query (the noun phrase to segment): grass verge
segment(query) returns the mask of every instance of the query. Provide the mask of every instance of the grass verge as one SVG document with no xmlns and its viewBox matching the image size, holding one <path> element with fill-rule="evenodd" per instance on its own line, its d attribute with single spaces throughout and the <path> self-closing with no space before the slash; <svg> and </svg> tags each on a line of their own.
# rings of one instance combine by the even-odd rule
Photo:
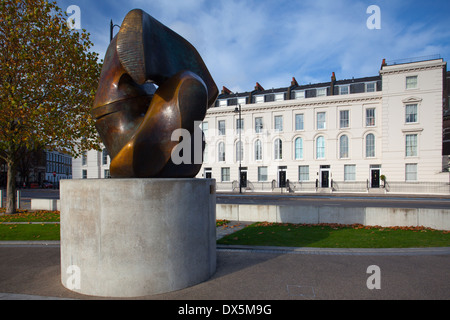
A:
<svg viewBox="0 0 450 320">
<path fill-rule="evenodd" d="M 322 224 L 318 225 L 302 225 L 267 223 L 255 223 L 233 234 L 227 236 L 219 240 L 217 244 L 238 245 L 269 246 L 300 247 L 335 248 L 398 248 L 443 247 L 450 246 L 450 232 L 446 231 L 438 231 L 421 227 L 405 228 L 398 227 L 392 228 L 372 227 L 368 227 L 357 225 L 346 226 L 333 224 L 329 225 Z"/>
<path fill-rule="evenodd" d="M 18 210 L 17 214 L 10 215 L 4 214 L 6 208 L 0 208 L 0 223 L 5 222 L 60 222 L 60 215 L 59 211 L 36 211 Z"/>
<path fill-rule="evenodd" d="M 0 241 L 39 241 L 60 240 L 60 225 L 58 224 L 0 224 Z"/>
</svg>

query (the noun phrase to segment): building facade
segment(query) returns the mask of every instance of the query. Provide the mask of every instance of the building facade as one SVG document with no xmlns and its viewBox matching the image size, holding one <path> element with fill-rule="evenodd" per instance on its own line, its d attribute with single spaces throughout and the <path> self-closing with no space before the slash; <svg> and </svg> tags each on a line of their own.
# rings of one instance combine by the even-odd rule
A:
<svg viewBox="0 0 450 320">
<path fill-rule="evenodd" d="M 446 62 L 439 58 L 432 58 L 388 63 L 383 61 L 379 75 L 355 79 L 337 80 L 333 72 L 330 82 L 302 85 L 293 78 L 290 87 L 265 90 L 258 82 L 252 92 L 234 93 L 224 87 L 213 108 L 209 109 L 201 126 L 205 136 L 206 145 L 202 168 L 197 177 L 213 178 L 217 180 L 218 190 L 229 191 L 245 190 L 270 191 L 281 187 L 293 191 L 368 191 L 373 190 L 392 191 L 411 191 L 449 193 L 449 152 L 444 150 L 444 113 L 448 108 L 448 93 L 447 86 L 449 75 L 446 69 Z M 80 158 L 73 160 L 73 178 L 108 178 L 110 160 L 105 149 L 103 152 L 91 151 Z"/>
<path fill-rule="evenodd" d="M 333 73 L 330 82 L 310 85 L 299 85 L 294 78 L 290 87 L 266 90 L 258 83 L 253 92 L 233 93 L 224 88 L 214 107 L 210 109 L 202 125 L 206 138 L 206 146 L 203 169 L 198 176 L 216 178 L 220 189 L 236 190 L 240 180 L 244 182 L 246 190 L 268 190 L 278 187 L 287 187 L 293 191 L 325 189 L 336 191 L 368 190 L 385 187 L 394 189 L 399 185 L 407 186 L 428 184 L 439 186 L 448 191 L 448 155 L 443 154 L 443 102 L 447 97 L 445 93 L 446 64 L 441 58 L 396 64 L 383 62 L 379 76 L 338 81 Z"/>
<path fill-rule="evenodd" d="M 105 147 L 101 152 L 95 150 L 91 150 L 82 154 L 80 158 L 74 158 L 72 162 L 73 164 L 73 179 L 101 179 L 110 178 L 110 162 L 111 160 Z"/>
<path fill-rule="evenodd" d="M 46 161 L 45 180 L 53 184 L 54 187 L 59 187 L 59 180 L 72 179 L 72 157 L 69 155 L 61 152 L 46 150 L 45 153 Z M 39 183 L 41 186 L 42 182 Z"/>
</svg>

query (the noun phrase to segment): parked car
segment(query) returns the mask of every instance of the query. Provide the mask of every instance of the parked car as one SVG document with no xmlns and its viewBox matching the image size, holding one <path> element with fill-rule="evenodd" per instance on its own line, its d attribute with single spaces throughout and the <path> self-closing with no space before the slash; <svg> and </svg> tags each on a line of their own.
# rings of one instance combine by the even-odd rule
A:
<svg viewBox="0 0 450 320">
<path fill-rule="evenodd" d="M 39 184 L 37 183 L 30 183 L 30 187 L 31 189 L 35 189 L 39 188 Z"/>
<path fill-rule="evenodd" d="M 43 185 L 43 188 L 47 189 L 49 188 L 53 188 L 53 184 L 47 181 L 44 181 L 42 187 Z"/>
</svg>

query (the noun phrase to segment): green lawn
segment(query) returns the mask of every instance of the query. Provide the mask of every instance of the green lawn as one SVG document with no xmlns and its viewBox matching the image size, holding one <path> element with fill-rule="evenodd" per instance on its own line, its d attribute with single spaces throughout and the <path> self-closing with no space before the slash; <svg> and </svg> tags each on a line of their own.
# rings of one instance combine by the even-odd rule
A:
<svg viewBox="0 0 450 320">
<path fill-rule="evenodd" d="M 2 214 L 6 211 L 4 208 L 0 208 L 0 223 L 5 222 L 60 222 L 60 213 L 57 211 L 36 211 L 18 210 L 18 213 L 11 215 Z"/>
<path fill-rule="evenodd" d="M 0 224 L 0 241 L 41 241 L 56 240 L 60 240 L 60 224 Z"/>
<path fill-rule="evenodd" d="M 60 215 L 58 211 L 36 211 L 18 210 L 18 213 L 11 215 L 4 214 L 5 210 L 4 208 L 0 208 L 0 241 L 39 241 L 60 240 L 60 227 L 59 223 L 60 219 Z M 41 222 L 45 222 L 46 224 L 14 224 L 21 222 L 34 222 L 32 223 Z M 56 223 L 47 224 L 50 222 L 54 222 Z"/>
<path fill-rule="evenodd" d="M 429 247 L 439 247 L 450 246 L 450 232 L 438 231 L 422 228 L 389 228 L 353 226 L 323 225 L 310 226 L 287 224 L 255 223 L 242 230 L 218 240 L 218 244 L 237 245 L 274 246 L 297 247 L 338 248 L 388 248 Z"/>
<path fill-rule="evenodd" d="M 218 241 L 219 244 L 238 245 L 271 246 L 298 247 L 339 248 L 382 248 L 437 247 L 450 246 L 450 231 L 439 231 L 423 228 L 395 228 L 365 227 L 358 225 L 349 226 L 333 225 L 302 225 L 267 223 L 255 223 Z M 34 212 L 22 211 L 14 215 L 3 215 L 4 209 L 0 209 L 0 241 L 60 240 L 60 216 L 58 211 L 38 211 Z M 17 222 L 56 222 L 48 224 L 14 224 Z M 227 224 L 226 220 L 218 220 L 215 225 L 219 227 Z"/>
</svg>

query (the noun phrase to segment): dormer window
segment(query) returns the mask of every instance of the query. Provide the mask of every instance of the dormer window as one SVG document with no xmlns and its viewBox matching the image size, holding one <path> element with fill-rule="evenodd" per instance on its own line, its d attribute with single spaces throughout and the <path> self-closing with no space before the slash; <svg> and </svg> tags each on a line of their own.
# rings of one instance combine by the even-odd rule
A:
<svg viewBox="0 0 450 320">
<path fill-rule="evenodd" d="M 263 103 L 265 102 L 264 95 L 258 95 L 260 96 L 255 96 L 255 103 Z"/>
<path fill-rule="evenodd" d="M 295 99 L 304 99 L 305 97 L 305 91 L 295 91 Z"/>
<path fill-rule="evenodd" d="M 375 92 L 376 90 L 376 83 L 374 82 L 370 82 L 372 83 L 366 83 L 366 92 Z"/>
<path fill-rule="evenodd" d="M 339 89 L 339 94 L 341 95 L 345 95 L 349 94 L 349 87 L 348 85 L 346 86 L 340 86 Z"/>
<path fill-rule="evenodd" d="M 316 90 L 316 95 L 317 97 L 326 96 L 327 94 L 327 88 L 319 88 L 317 89 Z"/>
<path fill-rule="evenodd" d="M 277 93 L 279 94 L 275 94 L 274 100 L 277 101 L 283 101 L 284 99 L 284 93 Z"/>
</svg>

